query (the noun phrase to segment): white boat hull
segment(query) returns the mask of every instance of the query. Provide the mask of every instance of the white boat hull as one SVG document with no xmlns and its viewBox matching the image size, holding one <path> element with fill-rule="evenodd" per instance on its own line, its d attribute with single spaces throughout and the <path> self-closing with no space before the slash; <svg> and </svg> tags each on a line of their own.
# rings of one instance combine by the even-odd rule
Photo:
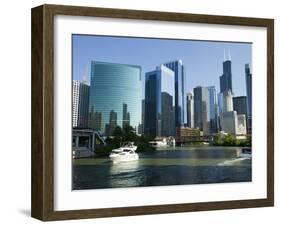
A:
<svg viewBox="0 0 281 226">
<path fill-rule="evenodd" d="M 125 155 L 119 154 L 112 154 L 110 155 L 110 159 L 113 163 L 124 162 L 135 161 L 139 159 L 139 155 L 136 153 L 132 154 L 123 154 Z"/>
</svg>

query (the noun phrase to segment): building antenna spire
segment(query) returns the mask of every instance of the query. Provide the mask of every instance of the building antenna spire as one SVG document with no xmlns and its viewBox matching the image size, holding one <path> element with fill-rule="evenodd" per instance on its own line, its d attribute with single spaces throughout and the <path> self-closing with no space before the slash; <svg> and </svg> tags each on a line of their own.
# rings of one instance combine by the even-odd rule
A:
<svg viewBox="0 0 281 226">
<path fill-rule="evenodd" d="M 226 61 L 226 57 L 225 48 L 224 49 L 224 61 Z"/>
<path fill-rule="evenodd" d="M 231 57 L 230 50 L 228 50 L 228 55 L 229 61 L 231 61 Z"/>
</svg>

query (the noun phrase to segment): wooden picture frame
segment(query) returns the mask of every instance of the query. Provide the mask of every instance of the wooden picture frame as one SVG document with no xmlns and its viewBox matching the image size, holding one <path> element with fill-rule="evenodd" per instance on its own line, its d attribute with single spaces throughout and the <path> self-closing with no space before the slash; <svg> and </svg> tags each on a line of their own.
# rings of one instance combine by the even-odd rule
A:
<svg viewBox="0 0 281 226">
<path fill-rule="evenodd" d="M 198 211 L 242 208 L 274 206 L 274 19 L 269 19 L 238 17 L 189 14 L 118 9 L 85 7 L 52 5 L 43 5 L 32 9 L 32 118 L 32 188 L 31 213 L 32 217 L 45 221 L 56 220 L 91 218 L 135 215 L 173 213 L 177 212 Z M 54 20 L 54 15 L 65 15 L 94 17 L 117 18 L 177 22 L 204 23 L 207 24 L 248 26 L 263 27 L 267 29 L 267 198 L 261 199 L 191 203 L 183 203 L 162 205 L 126 207 L 116 208 L 82 209 L 63 211 L 54 211 L 54 141 L 53 137 L 54 129 Z"/>
</svg>

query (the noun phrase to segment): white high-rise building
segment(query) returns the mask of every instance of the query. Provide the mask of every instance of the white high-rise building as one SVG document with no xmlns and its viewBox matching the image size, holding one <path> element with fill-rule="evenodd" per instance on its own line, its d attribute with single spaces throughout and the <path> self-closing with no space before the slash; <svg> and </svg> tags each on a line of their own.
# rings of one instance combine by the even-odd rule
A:
<svg viewBox="0 0 281 226">
<path fill-rule="evenodd" d="M 82 82 L 74 80 L 73 81 L 73 95 L 72 112 L 73 110 L 72 116 L 73 114 L 72 119 L 73 127 L 80 127 L 84 128 L 88 127 L 88 123 L 89 103 L 89 84 L 86 82 Z"/>
<path fill-rule="evenodd" d="M 227 92 L 222 92 L 218 94 L 218 100 L 219 110 L 219 114 L 224 113 L 222 112 L 226 112 L 233 111 L 233 94 L 229 91 Z"/>
<path fill-rule="evenodd" d="M 231 92 L 232 91 L 227 91 L 229 92 L 225 92 L 224 95 L 224 101 L 223 112 L 226 112 L 233 111 L 233 96 Z"/>
<path fill-rule="evenodd" d="M 236 135 L 238 130 L 237 116 L 237 112 L 235 111 L 230 111 L 228 112 L 223 112 L 220 116 L 221 130 L 227 133 L 232 135 Z"/>
<path fill-rule="evenodd" d="M 234 135 L 246 135 L 247 133 L 246 121 L 246 117 L 244 114 L 240 114 L 238 115 L 236 111 L 228 111 L 230 112 L 225 112 L 221 114 L 220 118 L 221 124 L 221 130 L 229 134 Z"/>
<path fill-rule="evenodd" d="M 246 119 L 246 115 L 244 114 L 241 114 L 237 115 L 237 135 L 246 135 L 247 133 Z"/>
<path fill-rule="evenodd" d="M 80 82 L 78 81 L 73 80 L 73 86 L 72 90 L 73 94 L 72 107 L 72 125 L 73 127 L 77 127 L 78 125 L 78 120 L 79 104 L 79 100 Z"/>
</svg>

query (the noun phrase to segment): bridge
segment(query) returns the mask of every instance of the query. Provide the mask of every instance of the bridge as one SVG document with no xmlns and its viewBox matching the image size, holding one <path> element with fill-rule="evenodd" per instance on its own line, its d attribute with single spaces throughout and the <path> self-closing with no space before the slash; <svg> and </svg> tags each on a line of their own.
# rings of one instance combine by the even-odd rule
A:
<svg viewBox="0 0 281 226">
<path fill-rule="evenodd" d="M 103 138 L 99 132 L 91 129 L 82 129 L 76 128 L 72 130 L 72 140 L 73 158 L 77 158 L 90 157 L 94 155 L 95 148 L 106 145 L 106 144 Z"/>
</svg>

